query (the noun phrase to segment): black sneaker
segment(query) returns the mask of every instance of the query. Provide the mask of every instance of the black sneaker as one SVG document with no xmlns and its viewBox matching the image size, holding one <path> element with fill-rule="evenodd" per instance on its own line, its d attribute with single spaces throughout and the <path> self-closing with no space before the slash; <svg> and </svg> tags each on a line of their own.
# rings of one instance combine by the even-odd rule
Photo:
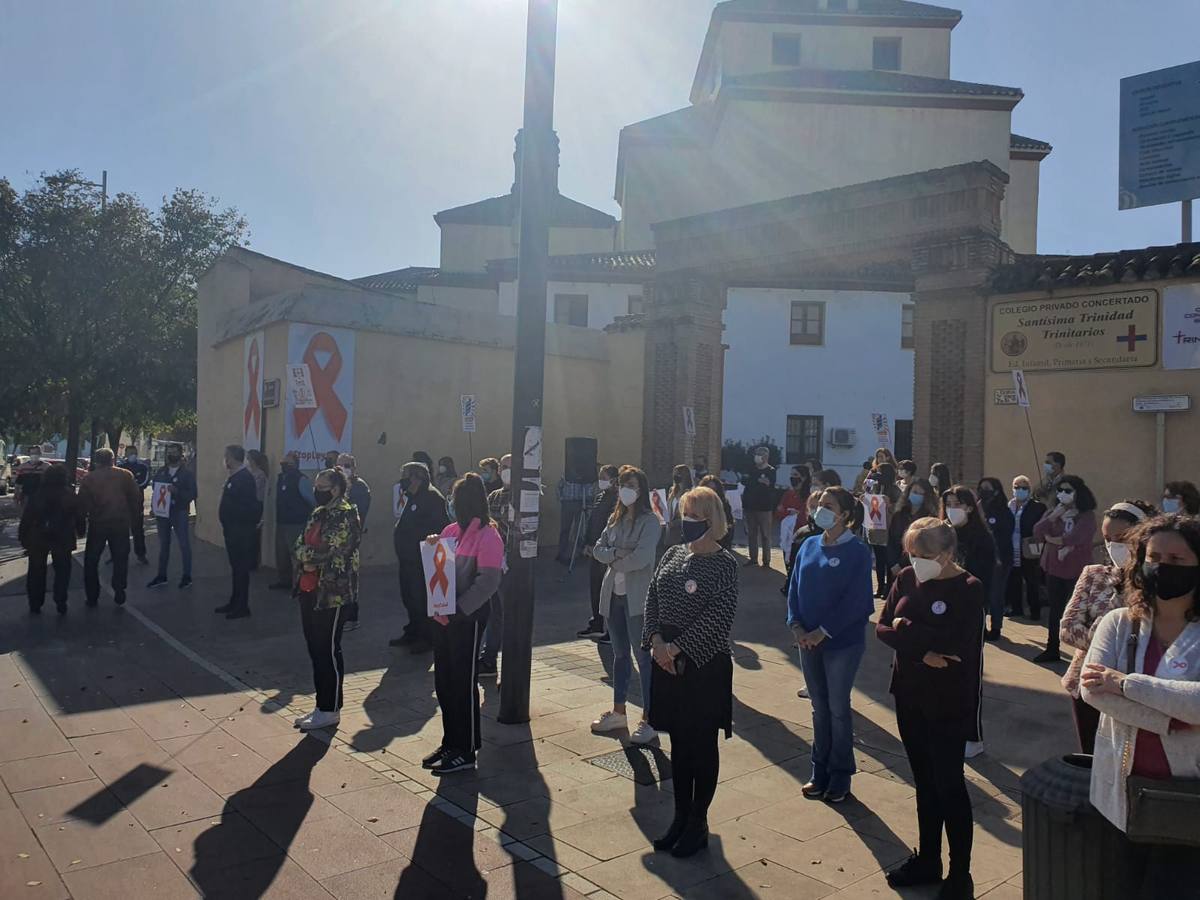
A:
<svg viewBox="0 0 1200 900">
<path fill-rule="evenodd" d="M 431 769 L 441 761 L 448 751 L 445 747 L 440 747 L 432 753 L 428 755 L 421 760 L 421 764 L 424 769 Z"/>
<path fill-rule="evenodd" d="M 1032 661 L 1040 664 L 1061 662 L 1060 652 L 1057 650 L 1046 650 L 1034 657 Z"/>
<path fill-rule="evenodd" d="M 952 875 L 943 882 L 939 891 L 936 896 L 936 900 L 974 900 L 973 881 L 969 875 Z"/>
<path fill-rule="evenodd" d="M 437 763 L 430 767 L 431 774 L 439 777 L 462 771 L 472 770 L 476 769 L 476 759 L 474 754 L 467 754 L 457 751 L 448 750 Z"/>
<path fill-rule="evenodd" d="M 158 575 L 149 582 L 146 586 L 148 589 L 152 589 L 166 586 L 169 580 L 164 576 Z"/>
<path fill-rule="evenodd" d="M 419 655 L 433 651 L 433 644 L 428 640 L 420 639 L 409 646 L 409 653 L 413 655 Z"/>
<path fill-rule="evenodd" d="M 394 638 L 389 641 L 389 646 L 395 647 L 408 645 L 413 643 L 417 640 L 416 635 L 410 632 L 405 632 L 400 637 Z"/>
<path fill-rule="evenodd" d="M 230 620 L 251 617 L 251 611 L 247 608 L 240 608 L 238 609 L 232 609 L 225 614 L 225 618 Z"/>
<path fill-rule="evenodd" d="M 149 560 L 147 556 L 143 555 L 136 558 L 139 565 L 149 565 Z"/>
<path fill-rule="evenodd" d="M 119 607 L 124 605 L 126 601 L 126 594 L 124 590 L 114 591 L 114 603 Z"/>
<path fill-rule="evenodd" d="M 589 622 L 589 624 L 577 632 L 577 637 L 584 638 L 594 637 L 603 634 L 605 630 L 601 624 L 594 622 Z"/>
<path fill-rule="evenodd" d="M 603 645 L 611 645 L 611 639 L 610 635 L 606 631 L 595 638 L 595 643 Z"/>
<path fill-rule="evenodd" d="M 940 883 L 942 879 L 942 869 L 941 860 L 922 858 L 915 850 L 912 855 L 900 866 L 887 873 L 886 878 L 888 885 L 894 888 L 900 888 Z"/>
<path fill-rule="evenodd" d="M 226 614 L 230 612 L 233 608 L 233 603 L 228 603 L 217 607 L 213 609 L 214 613 L 219 614 Z"/>
<path fill-rule="evenodd" d="M 181 579 L 178 585 L 178 589 L 185 589 L 191 587 L 193 582 L 191 578 L 186 576 Z"/>
<path fill-rule="evenodd" d="M 486 660 L 481 658 L 478 662 L 476 671 L 477 677 L 496 677 L 498 673 L 496 660 Z"/>
</svg>

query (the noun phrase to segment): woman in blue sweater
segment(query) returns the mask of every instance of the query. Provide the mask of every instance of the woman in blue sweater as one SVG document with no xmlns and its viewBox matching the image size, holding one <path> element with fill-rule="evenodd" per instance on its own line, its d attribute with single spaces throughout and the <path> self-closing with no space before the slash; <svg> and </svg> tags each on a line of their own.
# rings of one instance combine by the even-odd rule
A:
<svg viewBox="0 0 1200 900">
<path fill-rule="evenodd" d="M 863 508 L 850 492 L 838 486 L 824 490 L 812 520 L 824 533 L 806 540 L 797 553 L 788 592 L 788 623 L 800 648 L 801 664 L 813 708 L 812 778 L 803 788 L 804 797 L 837 803 L 847 799 L 855 769 L 850 693 L 865 650 L 865 627 L 874 609 L 871 578 L 873 563 L 873 551 L 854 534 L 862 525 Z"/>
</svg>

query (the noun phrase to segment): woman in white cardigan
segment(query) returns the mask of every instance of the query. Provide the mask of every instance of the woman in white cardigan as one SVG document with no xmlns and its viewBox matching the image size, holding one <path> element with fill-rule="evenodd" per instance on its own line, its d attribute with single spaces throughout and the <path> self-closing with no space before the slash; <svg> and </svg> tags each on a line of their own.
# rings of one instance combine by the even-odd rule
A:
<svg viewBox="0 0 1200 900">
<path fill-rule="evenodd" d="M 1200 778 L 1200 520 L 1188 517 L 1159 517 L 1138 528 L 1136 551 L 1127 568 L 1126 607 L 1110 611 L 1099 623 L 1082 675 L 1082 698 L 1101 712 L 1094 756 L 1090 793 L 1092 804 L 1123 834 L 1128 829 L 1127 779 L 1132 775 L 1161 780 Z M 1200 891 L 1200 850 L 1188 847 L 1127 842 L 1126 855 L 1131 882 L 1120 895 L 1128 897 L 1161 898 L 1188 896 L 1180 891 Z M 1130 671 L 1127 652 L 1136 640 L 1135 664 Z"/>
</svg>

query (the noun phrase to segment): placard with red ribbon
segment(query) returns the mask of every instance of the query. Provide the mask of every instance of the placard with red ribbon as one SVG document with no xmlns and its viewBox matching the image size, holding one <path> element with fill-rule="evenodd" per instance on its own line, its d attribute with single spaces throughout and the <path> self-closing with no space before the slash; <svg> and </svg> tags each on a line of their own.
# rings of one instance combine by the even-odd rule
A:
<svg viewBox="0 0 1200 900">
<path fill-rule="evenodd" d="M 156 517 L 169 518 L 172 505 L 171 483 L 153 482 L 152 487 L 151 501 L 152 507 L 152 514 Z"/>
<path fill-rule="evenodd" d="M 455 550 L 457 542 L 451 538 L 440 538 L 436 544 L 422 542 L 420 546 L 427 590 L 427 612 L 429 616 L 441 615 L 450 616 L 456 612 Z"/>
<path fill-rule="evenodd" d="M 243 406 L 242 422 L 243 426 L 242 446 L 246 449 L 261 449 L 263 384 L 265 375 L 264 357 L 265 343 L 265 333 L 260 331 L 245 336 L 242 368 Z"/>
<path fill-rule="evenodd" d="M 299 453 L 302 468 L 315 468 L 324 454 L 330 451 L 353 453 L 352 441 L 355 372 L 355 334 L 354 330 L 295 323 L 289 329 L 287 366 L 292 367 L 302 365 L 307 366 L 315 407 L 299 406 L 291 390 L 285 393 L 285 451 Z"/>
</svg>

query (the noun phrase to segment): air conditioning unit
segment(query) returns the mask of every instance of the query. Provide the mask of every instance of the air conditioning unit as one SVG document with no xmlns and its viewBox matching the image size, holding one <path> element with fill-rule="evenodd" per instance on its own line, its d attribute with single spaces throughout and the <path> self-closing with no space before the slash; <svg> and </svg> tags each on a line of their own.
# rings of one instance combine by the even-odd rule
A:
<svg viewBox="0 0 1200 900">
<path fill-rule="evenodd" d="M 856 430 L 851 428 L 837 427 L 832 427 L 829 433 L 829 446 L 837 448 L 853 448 L 857 443 L 857 439 Z"/>
</svg>

